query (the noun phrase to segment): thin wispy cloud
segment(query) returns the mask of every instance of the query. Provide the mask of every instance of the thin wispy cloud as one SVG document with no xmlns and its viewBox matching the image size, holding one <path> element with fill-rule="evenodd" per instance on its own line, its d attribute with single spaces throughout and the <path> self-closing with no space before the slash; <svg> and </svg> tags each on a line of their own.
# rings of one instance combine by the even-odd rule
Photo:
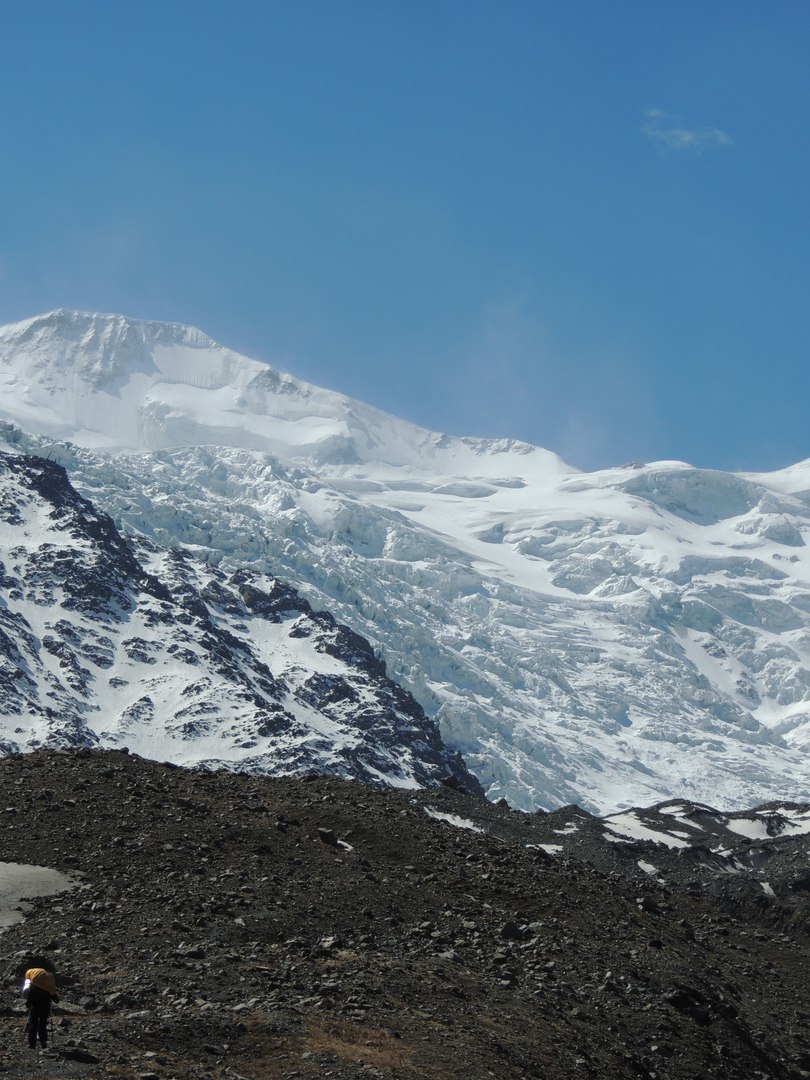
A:
<svg viewBox="0 0 810 1080">
<path fill-rule="evenodd" d="M 645 122 L 642 129 L 651 141 L 665 150 L 699 152 L 708 149 L 734 145 L 730 135 L 720 129 L 712 127 L 690 128 L 684 127 L 678 119 L 659 109 L 647 109 L 645 116 Z"/>
</svg>

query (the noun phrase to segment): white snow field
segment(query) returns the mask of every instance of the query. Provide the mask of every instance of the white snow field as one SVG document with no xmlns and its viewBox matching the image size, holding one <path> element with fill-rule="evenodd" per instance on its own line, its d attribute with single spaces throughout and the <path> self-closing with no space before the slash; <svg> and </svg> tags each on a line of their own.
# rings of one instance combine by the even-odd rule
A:
<svg viewBox="0 0 810 1080">
<path fill-rule="evenodd" d="M 338 394 L 317 388 L 223 348 L 189 327 L 59 310 L 0 331 L 0 450 L 48 454 L 66 467 L 75 486 L 126 530 L 166 547 L 182 546 L 222 567 L 249 567 L 284 579 L 372 642 L 394 676 L 438 719 L 445 742 L 461 752 L 490 795 L 527 810 L 575 802 L 602 813 L 677 797 L 732 810 L 770 800 L 807 801 L 810 788 L 810 460 L 773 474 L 727 474 L 667 461 L 581 474 L 547 450 L 508 440 L 462 439 L 429 432 Z"/>
</svg>

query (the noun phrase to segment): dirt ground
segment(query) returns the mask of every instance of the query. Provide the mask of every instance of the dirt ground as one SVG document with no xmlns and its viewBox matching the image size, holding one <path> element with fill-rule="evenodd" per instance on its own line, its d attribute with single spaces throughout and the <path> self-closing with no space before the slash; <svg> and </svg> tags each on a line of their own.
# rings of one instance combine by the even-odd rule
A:
<svg viewBox="0 0 810 1080">
<path fill-rule="evenodd" d="M 113 751 L 48 751 L 0 760 L 0 834 L 4 859 L 73 874 L 80 884 L 66 892 L 32 899 L 25 920 L 0 934 L 0 1075 L 19 1076 L 262 1080 L 293 1077 L 478 1078 L 565 1080 L 746 1080 L 810 1078 L 810 1007 L 807 1002 L 808 928 L 806 896 L 754 905 L 691 896 L 526 846 L 531 819 L 492 807 L 489 832 L 460 828 L 425 813 L 425 796 L 323 778 L 280 780 L 181 769 Z M 45 951 L 57 966 L 61 987 L 47 1054 L 26 1050 L 18 979 L 31 954 Z M 429 796 L 439 811 L 465 819 L 469 796 L 443 789 Z"/>
</svg>

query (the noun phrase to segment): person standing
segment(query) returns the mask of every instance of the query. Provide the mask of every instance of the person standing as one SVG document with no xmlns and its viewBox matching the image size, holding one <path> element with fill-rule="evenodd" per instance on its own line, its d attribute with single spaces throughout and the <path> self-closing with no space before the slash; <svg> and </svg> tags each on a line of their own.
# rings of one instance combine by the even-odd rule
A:
<svg viewBox="0 0 810 1080">
<path fill-rule="evenodd" d="M 29 1015 L 26 1030 L 29 1048 L 35 1049 L 38 1036 L 42 1048 L 46 1048 L 48 1035 L 47 1029 L 52 1003 L 58 1001 L 56 982 L 53 972 L 41 966 L 28 968 L 25 972 L 23 990 Z"/>
</svg>

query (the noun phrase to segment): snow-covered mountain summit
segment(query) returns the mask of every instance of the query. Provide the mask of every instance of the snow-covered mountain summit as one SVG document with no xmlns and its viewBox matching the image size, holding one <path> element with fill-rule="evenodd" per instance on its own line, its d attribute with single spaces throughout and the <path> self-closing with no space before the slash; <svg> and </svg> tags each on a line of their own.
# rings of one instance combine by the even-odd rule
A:
<svg viewBox="0 0 810 1080">
<path fill-rule="evenodd" d="M 396 677 L 439 723 L 445 743 L 460 751 L 489 794 L 525 808 L 576 802 L 604 812 L 676 797 L 731 808 L 776 799 L 807 800 L 810 795 L 810 521 L 810 461 L 775 474 L 731 475 L 672 461 L 579 474 L 548 451 L 509 441 L 452 438 L 427 431 L 339 395 L 307 385 L 219 347 L 195 330 L 110 317 L 58 312 L 0 330 L 0 438 L 11 451 L 48 454 L 67 468 L 72 482 L 122 529 L 163 549 L 184 548 L 230 574 L 243 568 L 281 578 L 370 641 Z"/>
<path fill-rule="evenodd" d="M 566 469 L 556 456 L 538 448 L 508 440 L 451 439 L 420 428 L 337 393 L 313 386 L 219 345 L 197 329 L 181 325 L 130 319 L 119 315 L 86 314 L 63 309 L 0 329 L 0 387 L 4 416 L 28 430 L 57 437 L 85 447 L 124 452 L 150 451 L 196 445 L 212 445 L 264 451 L 288 462 L 319 465 L 370 462 L 424 468 L 432 464 L 444 469 L 463 469 L 476 460 L 486 471 L 492 456 L 528 456 L 546 468 Z"/>
</svg>

